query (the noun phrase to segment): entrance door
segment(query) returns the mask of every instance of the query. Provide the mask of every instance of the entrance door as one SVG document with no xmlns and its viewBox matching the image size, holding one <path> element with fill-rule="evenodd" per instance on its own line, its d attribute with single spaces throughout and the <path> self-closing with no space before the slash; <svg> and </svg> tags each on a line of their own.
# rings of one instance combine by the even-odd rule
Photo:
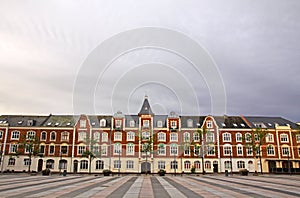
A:
<svg viewBox="0 0 300 198">
<path fill-rule="evenodd" d="M 276 162 L 274 161 L 269 161 L 268 163 L 269 169 L 269 173 L 273 173 L 276 172 Z"/>
<path fill-rule="evenodd" d="M 43 165 L 43 159 L 39 159 L 38 162 L 38 170 L 36 171 L 41 172 L 42 171 Z"/>
<path fill-rule="evenodd" d="M 143 162 L 141 165 L 141 173 L 151 173 L 151 164 L 148 162 Z"/>
<path fill-rule="evenodd" d="M 74 160 L 73 172 L 76 173 L 77 173 L 78 169 L 78 161 L 76 160 Z"/>
<path fill-rule="evenodd" d="M 213 171 L 214 173 L 218 173 L 218 163 L 219 162 L 215 161 L 213 163 Z"/>
</svg>

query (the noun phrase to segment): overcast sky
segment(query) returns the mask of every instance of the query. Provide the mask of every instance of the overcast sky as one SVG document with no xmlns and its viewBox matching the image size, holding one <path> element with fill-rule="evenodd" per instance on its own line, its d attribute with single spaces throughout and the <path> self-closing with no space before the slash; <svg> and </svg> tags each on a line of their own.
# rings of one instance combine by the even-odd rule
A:
<svg viewBox="0 0 300 198">
<path fill-rule="evenodd" d="M 271 0 L 187 1 L 166 0 L 162 1 L 51 1 L 28 1 L 0 0 L 0 114 L 61 114 L 82 113 L 112 114 L 119 110 L 127 114 L 137 114 L 140 108 L 145 94 L 149 95 L 149 100 L 155 114 L 168 114 L 171 110 L 183 115 L 204 115 L 213 114 L 281 116 L 294 121 L 300 121 L 300 11 L 300 0 L 278 1 Z M 192 49 L 192 44 L 199 45 L 199 50 Z M 153 28 L 159 30 L 157 35 L 151 32 Z M 148 42 L 158 39 L 149 47 Z M 142 35 L 137 31 L 146 30 Z M 134 35 L 130 38 L 125 34 Z M 165 40 L 168 45 L 163 47 Z M 158 38 L 164 38 L 160 43 Z M 164 34 L 165 29 L 170 32 Z"/>
</svg>

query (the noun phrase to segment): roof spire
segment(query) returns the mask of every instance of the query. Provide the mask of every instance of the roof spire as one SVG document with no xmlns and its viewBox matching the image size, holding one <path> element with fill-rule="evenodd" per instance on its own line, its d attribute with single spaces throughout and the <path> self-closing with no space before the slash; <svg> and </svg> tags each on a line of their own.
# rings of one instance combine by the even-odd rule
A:
<svg viewBox="0 0 300 198">
<path fill-rule="evenodd" d="M 149 96 L 145 95 L 143 104 L 142 105 L 141 109 L 139 113 L 139 115 L 154 115 L 154 114 L 151 109 L 148 99 L 148 97 Z"/>
</svg>

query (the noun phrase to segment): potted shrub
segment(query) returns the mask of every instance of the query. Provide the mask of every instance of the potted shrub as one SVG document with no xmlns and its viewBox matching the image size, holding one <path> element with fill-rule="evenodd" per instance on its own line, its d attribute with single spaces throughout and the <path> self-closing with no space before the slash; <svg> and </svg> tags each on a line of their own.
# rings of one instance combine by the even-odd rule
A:
<svg viewBox="0 0 300 198">
<path fill-rule="evenodd" d="M 239 170 L 240 175 L 247 176 L 249 171 L 246 169 L 243 169 Z"/>
<path fill-rule="evenodd" d="M 158 171 L 159 176 L 164 176 L 166 172 L 165 170 L 161 169 Z"/>
<path fill-rule="evenodd" d="M 42 175 L 50 175 L 50 171 L 51 172 L 49 168 L 42 170 Z"/>
<path fill-rule="evenodd" d="M 109 176 L 111 173 L 111 171 L 109 170 L 103 170 L 104 177 L 105 176 Z"/>
<path fill-rule="evenodd" d="M 191 173 L 194 174 L 195 174 L 196 170 L 195 167 L 192 167 L 191 169 Z"/>
</svg>

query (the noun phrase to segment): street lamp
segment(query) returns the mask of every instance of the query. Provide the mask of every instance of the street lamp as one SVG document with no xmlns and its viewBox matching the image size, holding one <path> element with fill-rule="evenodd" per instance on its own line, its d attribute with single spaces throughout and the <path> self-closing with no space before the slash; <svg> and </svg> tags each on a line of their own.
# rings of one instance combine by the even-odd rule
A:
<svg viewBox="0 0 300 198">
<path fill-rule="evenodd" d="M 121 151 L 119 149 L 118 153 L 119 155 L 118 168 L 118 176 L 120 176 L 120 168 L 121 164 L 120 157 Z"/>
<path fill-rule="evenodd" d="M 231 171 L 231 175 L 233 175 L 233 171 L 232 160 L 232 151 L 230 149 L 230 165 Z"/>
<path fill-rule="evenodd" d="M 61 176 L 62 163 L 62 152 L 60 152 L 60 156 L 59 167 L 59 172 Z"/>
<path fill-rule="evenodd" d="M 175 151 L 173 151 L 174 155 L 174 160 L 173 164 L 174 168 L 174 174 L 176 177 L 176 155 Z"/>
<path fill-rule="evenodd" d="M 288 157 L 288 168 L 289 174 L 291 177 L 291 172 L 290 159 L 290 154 L 289 150 L 287 151 Z"/>
</svg>

